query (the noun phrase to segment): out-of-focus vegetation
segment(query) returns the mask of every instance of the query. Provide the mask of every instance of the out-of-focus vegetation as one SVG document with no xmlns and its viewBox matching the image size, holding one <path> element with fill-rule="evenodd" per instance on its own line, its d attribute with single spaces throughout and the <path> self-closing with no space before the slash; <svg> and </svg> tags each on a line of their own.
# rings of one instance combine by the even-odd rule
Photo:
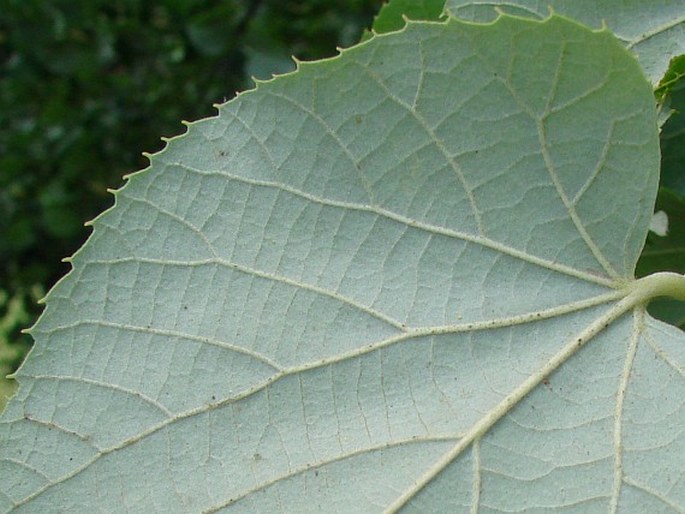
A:
<svg viewBox="0 0 685 514">
<path fill-rule="evenodd" d="M 250 74 L 263 79 L 294 68 L 290 54 L 304 60 L 335 55 L 337 46 L 347 47 L 357 42 L 382 4 L 380 0 L 169 0 L 150 2 L 145 0 L 0 0 L 0 377 L 16 369 L 32 342 L 21 330 L 31 325 L 42 308 L 36 302 L 70 268 L 60 260 L 74 253 L 89 234 L 83 224 L 113 203 L 106 189 L 120 187 L 122 175 L 147 166 L 141 152 L 159 151 L 163 145 L 159 138 L 183 132 L 180 119 L 193 120 L 215 114 L 212 104 L 231 98 L 235 92 L 251 87 Z M 0 410 L 11 390 L 11 382 L 0 380 Z"/>
</svg>

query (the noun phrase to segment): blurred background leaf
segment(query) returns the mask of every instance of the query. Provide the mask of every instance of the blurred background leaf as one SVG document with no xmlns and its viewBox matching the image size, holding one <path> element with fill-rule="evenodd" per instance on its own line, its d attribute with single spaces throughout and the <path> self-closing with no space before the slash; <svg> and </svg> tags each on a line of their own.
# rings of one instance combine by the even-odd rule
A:
<svg viewBox="0 0 685 514">
<path fill-rule="evenodd" d="M 384 4 L 378 13 L 374 18 L 372 25 L 373 32 L 380 34 L 398 30 L 404 27 L 405 23 L 405 18 L 413 20 L 436 21 L 440 20 L 444 8 L 445 0 L 394 0 Z M 372 31 L 367 29 L 363 31 L 362 39 L 364 41 L 372 37 Z"/>
<path fill-rule="evenodd" d="M 685 56 L 679 56 L 671 60 L 668 72 L 656 90 L 657 99 L 665 103 L 666 108 L 672 111 L 671 116 L 662 127 L 661 138 L 662 164 L 661 177 L 661 186 L 668 189 L 674 194 L 678 195 L 681 199 L 685 199 Z"/>
<path fill-rule="evenodd" d="M 663 218 L 663 226 L 655 227 L 649 232 L 646 243 L 637 266 L 637 276 L 644 276 L 655 272 L 667 270 L 685 274 L 685 203 L 679 195 L 665 188 L 661 188 L 657 199 L 655 211 Z"/>
<path fill-rule="evenodd" d="M 659 271 L 671 271 L 685 274 L 685 202 L 682 196 L 662 186 L 659 191 L 655 209 L 657 222 L 653 228 L 648 234 L 647 240 L 637 266 L 636 275 L 640 277 Z M 662 320 L 677 326 L 685 331 L 685 302 L 665 298 L 653 301 L 648 307 L 650 314 Z"/>
<path fill-rule="evenodd" d="M 657 226 L 649 232 L 645 246 L 637 266 L 636 275 L 640 277 L 659 271 L 671 271 L 685 274 L 685 56 L 679 56 L 671 60 L 668 71 L 655 91 L 656 98 L 662 105 L 662 112 L 671 114 L 663 126 L 660 134 L 661 148 L 661 169 L 660 188 L 655 208 L 658 223 L 664 223 L 662 233 Z M 685 330 L 685 303 L 670 299 L 664 298 L 653 301 L 648 308 L 651 315 Z"/>
</svg>

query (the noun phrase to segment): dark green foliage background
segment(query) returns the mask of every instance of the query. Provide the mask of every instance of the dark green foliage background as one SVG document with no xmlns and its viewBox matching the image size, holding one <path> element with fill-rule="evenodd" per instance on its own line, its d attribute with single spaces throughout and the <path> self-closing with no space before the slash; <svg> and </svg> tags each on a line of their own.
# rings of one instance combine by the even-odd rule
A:
<svg viewBox="0 0 685 514">
<path fill-rule="evenodd" d="M 192 120 L 216 114 L 211 104 L 229 99 L 238 91 L 251 87 L 250 74 L 263 78 L 294 68 L 290 54 L 304 60 L 335 55 L 337 46 L 352 46 L 380 8 L 381 0 L 163 0 L 0 0 L 0 377 L 14 370 L 32 341 L 19 331 L 31 325 L 42 308 L 35 303 L 70 268 L 60 260 L 76 252 L 90 233 L 82 224 L 113 204 L 107 189 L 120 187 L 123 175 L 147 166 L 143 153 L 161 150 L 160 135 L 171 136 L 184 132 L 180 119 Z"/>
</svg>

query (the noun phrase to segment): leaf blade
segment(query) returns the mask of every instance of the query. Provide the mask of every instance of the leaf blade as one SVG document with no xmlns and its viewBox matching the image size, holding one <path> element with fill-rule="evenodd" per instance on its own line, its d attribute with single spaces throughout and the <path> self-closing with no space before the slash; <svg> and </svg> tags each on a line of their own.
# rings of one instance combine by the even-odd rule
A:
<svg viewBox="0 0 685 514">
<path fill-rule="evenodd" d="M 71 440 L 74 460 L 42 468 L 33 492 L 8 490 L 6 505 L 35 511 L 50 506 L 73 510 L 88 500 L 111 509 L 219 510 L 229 506 L 251 510 L 312 510 L 355 502 L 361 511 L 391 506 L 401 490 L 419 505 L 424 491 L 413 485 L 437 465 L 469 474 L 455 479 L 472 496 L 467 505 L 528 501 L 525 493 L 507 499 L 481 468 L 483 435 L 517 409 L 513 404 L 545 388 L 538 384 L 574 353 L 574 337 L 593 342 L 588 360 L 620 345 L 609 334 L 630 331 L 628 291 L 608 275 L 604 259 L 622 280 L 629 280 L 640 237 L 644 240 L 656 187 L 658 150 L 652 92 L 631 55 L 607 36 L 554 17 L 541 23 L 504 17 L 492 25 L 413 23 L 403 32 L 379 38 L 322 63 L 309 65 L 220 107 L 219 117 L 191 125 L 118 193 L 116 206 L 95 221 L 93 238 L 73 259 L 74 271 L 48 295 L 46 312 L 33 331 L 39 344 L 17 375 L 23 387 L 2 416 L 2 441 L 18 435 Z M 578 144 L 553 117 L 585 101 L 591 107 L 573 126 L 581 141 L 591 126 L 606 137 L 584 147 L 584 176 L 579 180 L 567 155 Z M 584 82 L 559 65 L 561 55 L 595 57 L 622 78 L 620 90 L 589 71 Z M 608 145 L 626 150 L 614 166 L 639 186 L 627 191 L 605 179 Z M 528 91 L 524 78 L 543 63 L 555 71 Z M 596 496 L 592 476 L 567 505 Z M 608 130 L 607 118 L 636 127 L 634 135 Z M 604 200 L 601 210 L 580 201 L 593 194 Z M 455 442 L 469 434 L 474 445 L 455 452 Z M 500 106 L 483 103 L 483 92 L 499 94 Z M 604 482 L 602 491 L 608 503 L 614 484 Z M 23 457 L 26 470 L 45 464 Z M 620 216 L 606 215 L 607 197 Z M 23 458 L 2 453 L 5 465 Z M 624 367 L 622 361 L 612 380 L 617 384 Z"/>
<path fill-rule="evenodd" d="M 499 11 L 523 17 L 544 18 L 553 12 L 566 16 L 597 29 L 608 26 L 626 46 L 635 52 L 652 84 L 656 87 L 668 69 L 669 61 L 674 57 L 685 54 L 685 41 L 682 30 L 685 20 L 684 10 L 685 4 L 680 0 L 668 0 L 647 3 L 641 2 L 624 3 L 616 2 L 606 2 L 551 0 L 540 2 L 525 0 L 516 0 L 512 2 L 455 0 L 446 0 L 445 10 L 453 15 L 464 19 L 482 22 L 493 20 Z"/>
</svg>

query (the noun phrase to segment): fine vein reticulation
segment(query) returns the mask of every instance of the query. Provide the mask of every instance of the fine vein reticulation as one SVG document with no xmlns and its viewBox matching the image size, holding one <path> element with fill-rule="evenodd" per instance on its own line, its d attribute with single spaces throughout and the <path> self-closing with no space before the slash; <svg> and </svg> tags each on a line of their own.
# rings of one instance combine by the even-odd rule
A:
<svg viewBox="0 0 685 514">
<path fill-rule="evenodd" d="M 132 176 L 127 186 L 117 193 L 117 208 L 139 209 L 148 216 L 133 227 L 107 214 L 93 224 L 97 235 L 120 239 L 144 229 L 171 226 L 188 237 L 176 245 L 198 257 L 168 257 L 178 248 L 155 249 L 150 233 L 143 250 L 132 244 L 75 258 L 73 277 L 81 277 L 85 293 L 68 281 L 49 298 L 49 309 L 65 308 L 63 318 L 52 313 L 31 331 L 44 344 L 52 344 L 82 331 L 93 334 L 94 348 L 105 335 L 114 333 L 123 340 L 136 341 L 138 336 L 153 336 L 169 343 L 167 351 L 193 361 L 202 348 L 211 348 L 210 357 L 240 357 L 240 367 L 256 370 L 250 380 L 230 382 L 236 369 L 209 370 L 234 385 L 214 394 L 216 384 L 205 380 L 205 367 L 194 375 L 166 369 L 158 384 L 147 385 L 142 377 L 137 385 L 109 379 L 90 370 L 32 371 L 30 365 L 19 376 L 25 383 L 80 383 L 95 396 L 102 390 L 111 397 L 141 404 L 151 420 L 132 435 L 110 439 L 106 446 L 73 429 L 70 421 L 59 422 L 51 413 L 4 418 L 0 426 L 18 430 L 26 424 L 53 431 L 82 442 L 92 453 L 56 478 L 14 457 L 4 460 L 44 477 L 42 485 L 18 501 L 12 499 L 13 510 L 38 500 L 58 486 L 74 484 L 108 457 L 127 455 L 159 436 L 169 438 L 192 436 L 184 442 L 191 453 L 206 450 L 207 461 L 219 461 L 218 453 L 234 444 L 231 436 L 243 444 L 222 462 L 216 481 L 233 472 L 235 480 L 221 484 L 201 508 L 211 513 L 252 499 L 252 493 L 276 490 L 301 477 L 314 480 L 328 469 L 346 463 L 352 466 L 362 457 L 411 448 L 422 452 L 428 446 L 440 448 L 432 462 L 411 471 L 414 473 L 381 507 L 391 513 L 419 499 L 424 490 L 451 465 L 468 455 L 469 510 L 475 513 L 490 500 L 489 475 L 495 473 L 486 444 L 494 426 L 510 416 L 520 404 L 599 335 L 628 351 L 617 370 L 606 365 L 619 390 L 600 394 L 612 397 L 608 415 L 606 410 L 595 416 L 612 420 L 607 445 L 613 460 L 606 495 L 610 511 L 616 511 L 626 483 L 670 502 L 647 481 L 631 473 L 624 442 L 629 431 L 625 421 L 634 370 L 639 367 L 638 350 L 645 345 L 671 368 L 684 375 L 678 361 L 650 335 L 643 304 L 664 291 L 668 277 L 634 282 L 613 264 L 578 205 L 598 187 L 614 140 L 620 138 L 613 122 L 603 132 L 595 160 L 574 189 L 566 185 L 549 136 L 549 118 L 602 91 L 609 78 L 601 76 L 582 92 L 556 103 L 566 43 L 556 46 L 556 67 L 547 71 L 551 79 L 542 109 L 529 106 L 512 84 L 514 53 L 506 63 L 491 67 L 487 84 L 505 88 L 517 111 L 496 117 L 499 120 L 524 114 L 537 148 L 521 150 L 521 162 L 536 158 L 546 185 L 540 188 L 557 209 L 550 211 L 550 228 L 561 218 L 576 232 L 560 256 L 567 258 L 574 251 L 592 255 L 576 267 L 572 259 L 554 260 L 553 252 L 529 252 L 521 241 L 506 241 L 495 235 L 493 218 L 487 216 L 499 206 L 482 188 L 505 187 L 506 165 L 477 187 L 460 160 L 469 149 L 455 152 L 438 134 L 449 123 L 447 118 L 421 111 L 421 100 L 431 94 L 424 44 L 420 44 L 421 70 L 415 88 L 407 97 L 394 90 L 391 79 L 352 52 L 322 64 L 334 68 L 341 59 L 349 59 L 349 73 L 382 92 L 392 109 L 399 109 L 399 128 L 408 121 L 421 128 L 422 151 L 430 148 L 439 156 L 437 165 L 447 170 L 462 195 L 473 225 L 415 216 L 384 200 L 379 179 L 358 164 L 371 153 L 356 149 L 345 138 L 342 129 L 313 106 L 277 87 L 299 75 L 262 85 L 233 108 L 221 106 L 219 120 L 190 124 L 188 135 L 170 141 L 168 149 L 151 157 L 152 169 L 145 173 L 160 173 L 146 185 L 144 174 Z M 315 275 L 299 277 L 283 267 L 287 246 L 267 230 L 283 221 L 273 201 L 264 203 L 253 220 L 237 207 L 219 220 L 234 231 L 233 247 L 222 247 L 226 240 L 210 233 L 210 214 L 205 214 L 202 195 L 178 211 L 153 195 L 171 189 L 166 179 L 179 172 L 189 190 L 204 180 L 220 181 L 223 198 L 242 187 L 248 199 L 270 198 L 357 216 L 359 233 L 345 232 L 336 224 L 335 239 L 347 241 L 339 253 L 356 253 L 377 226 L 396 228 L 399 235 L 380 241 L 368 259 L 376 259 L 388 290 L 410 275 L 418 283 L 419 267 L 430 267 L 429 261 L 418 260 L 415 269 L 391 254 L 399 238 L 416 231 L 423 246 L 416 251 L 425 256 L 436 239 L 445 239 L 444 249 L 476 248 L 484 260 L 475 264 L 492 268 L 506 260 L 517 287 L 502 285 L 501 295 L 516 293 L 532 295 L 571 280 L 581 292 L 571 300 L 502 312 L 487 309 L 481 297 L 482 316 L 462 320 L 454 313 L 445 324 L 417 318 L 411 323 L 394 311 L 391 294 L 385 304 L 378 300 L 380 293 L 364 297 L 354 288 L 343 289 L 343 279 L 356 269 L 347 260 L 336 285 Z M 286 314 L 274 332 L 287 335 L 312 326 L 311 338 L 283 351 L 278 341 L 264 341 L 264 332 L 256 331 L 254 347 L 238 326 L 229 336 L 203 324 L 210 303 L 190 307 L 186 326 L 177 324 L 179 316 L 155 317 L 158 311 L 150 309 L 150 320 L 121 313 L 117 308 L 122 289 L 136 301 L 136 295 L 172 303 L 164 288 L 175 280 L 184 285 L 194 271 L 206 271 L 211 278 L 224 273 L 235 290 L 221 291 L 213 300 L 223 302 L 226 296 L 247 290 L 244 296 L 264 294 L 263 310 L 268 301 L 284 291 L 301 293 L 290 297 L 282 311 Z M 340 199 L 291 180 L 301 170 L 283 165 L 283 149 L 268 145 L 269 136 L 279 141 L 276 115 L 274 127 L 262 132 L 249 117 L 255 113 L 239 107 L 249 102 L 270 102 L 303 116 L 314 132 L 322 133 L 355 177 L 361 191 L 358 201 Z M 228 133 L 231 126 L 244 137 L 232 150 L 236 161 L 206 158 L 199 165 L 192 160 L 213 151 L 196 152 L 193 145 L 179 158 L 184 138 L 212 132 Z M 141 282 L 113 279 L 104 301 L 115 312 L 96 306 L 91 313 L 87 285 L 93 276 L 121 276 L 114 273 L 116 268 L 128 269 Z M 451 24 L 418 24 L 402 33 L 363 45 L 356 51 L 393 41 L 393 37 L 418 37 L 423 43 L 422 30 L 501 30 L 497 24 L 479 29 L 452 21 Z M 355 347 L 336 346 L 355 324 L 367 324 L 383 336 L 369 336 Z M 189 393 L 211 389 L 212 395 L 189 395 L 189 402 L 166 401 L 161 391 L 176 390 L 178 378 L 186 378 Z M 288 258 L 313 259 L 313 229 L 300 237 L 308 240 Z M 512 42 L 517 35 L 556 22 L 578 32 L 578 28 L 556 19 L 540 23 L 518 21 L 524 25 L 508 37 Z M 340 326 L 316 319 L 316 307 L 329 302 Z M 442 418 L 426 411 L 427 392 L 440 396 Z M 242 258 L 241 251 L 259 256 L 273 243 L 273 264 Z M 212 433 L 212 420 L 223 415 L 232 422 L 227 432 Z M 471 90 L 456 109 L 461 115 L 478 95 Z M 289 431 L 301 414 L 303 441 Z M 191 439 L 206 421 L 206 444 Z M 612 326 L 629 334 L 629 341 L 617 340 Z M 293 146 L 308 132 L 294 128 Z M 425 355 L 423 376 L 411 374 Z M 254 238 L 235 244 L 241 234 L 253 230 Z M 286 317 L 303 310 L 315 320 Z M 574 45 L 585 37 L 595 37 L 586 31 L 574 36 Z M 485 64 L 491 58 L 484 49 L 476 57 Z M 275 461 L 266 472 L 254 462 Z M 78 299 L 73 301 L 63 291 L 72 286 Z M 586 458 L 600 463 L 607 450 Z M 514 229 L 528 220 L 505 220 Z M 234 319 L 251 320 L 246 308 Z M 156 294 L 134 289 L 146 283 Z M 150 358 L 160 362 L 171 356 L 159 353 Z M 460 68 L 443 75 L 458 80 Z M 260 413 L 250 412 L 254 404 L 264 407 Z M 145 273 L 159 272 L 147 283 Z M 411 308 L 421 301 L 415 291 Z M 234 487 L 244 472 L 249 478 Z M 512 296 L 510 304 L 527 299 Z M 487 262 L 485 251 L 497 255 Z M 478 39 L 469 32 L 472 48 Z M 393 170 L 408 165 L 405 158 Z M 312 353 L 297 354 L 303 346 Z M 493 269 L 485 269 L 483 283 Z M 162 288 L 162 272 L 169 273 Z M 297 213 L 291 219 L 307 218 Z"/>
</svg>

